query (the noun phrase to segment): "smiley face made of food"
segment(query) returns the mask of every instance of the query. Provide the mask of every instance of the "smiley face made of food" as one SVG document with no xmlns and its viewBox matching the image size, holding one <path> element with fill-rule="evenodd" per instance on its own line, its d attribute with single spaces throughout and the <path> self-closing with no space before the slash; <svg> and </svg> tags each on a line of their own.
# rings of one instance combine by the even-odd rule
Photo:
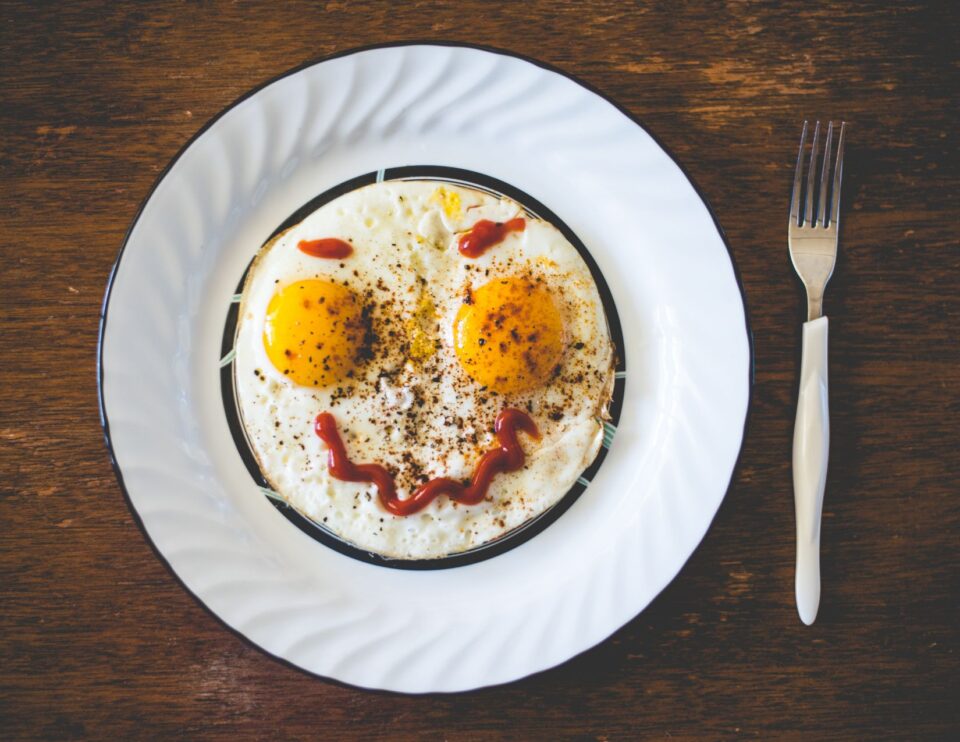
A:
<svg viewBox="0 0 960 742">
<path fill-rule="evenodd" d="M 436 559 L 470 550 L 499 539 L 555 505 L 599 454 L 614 381 L 614 351 L 598 289 L 583 258 L 555 226 L 530 216 L 514 201 L 469 188 L 426 179 L 372 184 L 334 199 L 265 245 L 251 265 L 242 292 L 234 366 L 236 396 L 243 425 L 264 477 L 288 504 L 345 541 L 363 550 L 396 559 Z"/>
</svg>

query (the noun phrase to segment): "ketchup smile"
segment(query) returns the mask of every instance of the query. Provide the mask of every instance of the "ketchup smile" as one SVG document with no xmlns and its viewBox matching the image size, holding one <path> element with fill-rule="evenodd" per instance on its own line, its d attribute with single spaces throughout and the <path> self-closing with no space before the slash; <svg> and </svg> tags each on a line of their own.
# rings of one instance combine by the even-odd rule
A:
<svg viewBox="0 0 960 742">
<path fill-rule="evenodd" d="M 350 461 L 333 417 L 330 413 L 320 413 L 315 422 L 315 431 L 328 447 L 328 470 L 333 477 L 342 481 L 372 483 L 377 487 L 380 502 L 387 511 L 398 516 L 410 515 L 421 510 L 442 494 L 457 502 L 467 505 L 476 505 L 483 501 L 495 474 L 518 471 L 525 463 L 525 455 L 518 441 L 517 432 L 522 431 L 536 440 L 540 439 L 539 430 L 530 416 L 516 408 L 506 408 L 497 416 L 494 429 L 499 446 L 485 453 L 476 465 L 469 486 L 455 479 L 443 477 L 435 478 L 420 486 L 408 499 L 398 499 L 394 479 L 385 467 L 378 464 L 355 464 Z"/>
<path fill-rule="evenodd" d="M 505 222 L 496 222 L 484 219 L 475 223 L 471 229 L 460 237 L 458 247 L 460 254 L 469 258 L 477 258 L 484 254 L 488 249 L 501 242 L 511 232 L 525 230 L 525 218 L 518 217 Z"/>
</svg>

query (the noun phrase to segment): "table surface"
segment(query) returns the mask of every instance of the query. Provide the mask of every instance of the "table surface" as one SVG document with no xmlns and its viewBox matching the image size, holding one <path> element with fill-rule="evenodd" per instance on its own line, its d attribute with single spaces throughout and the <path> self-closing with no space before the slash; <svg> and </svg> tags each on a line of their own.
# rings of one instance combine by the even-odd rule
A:
<svg viewBox="0 0 960 742">
<path fill-rule="evenodd" d="M 495 4 L 472 1 L 433 7 L 425 3 L 232 4 L 0 4 L 0 207 L 4 268 L 0 275 L 0 466 L 0 728 L 4 737 L 96 738 L 281 736 L 380 739 L 719 737 L 943 737 L 958 733 L 958 463 L 960 273 L 957 148 L 958 18 L 945 3 L 899 7 L 852 3 L 828 11 L 747 3 L 649 7 L 616 2 Z M 360 691 L 316 679 L 274 660 L 229 631 L 185 592 L 152 552 L 128 511 L 110 466 L 99 426 L 95 367 L 98 320 L 106 279 L 128 225 L 159 172 L 202 124 L 251 87 L 306 61 L 361 44 L 425 38 L 468 41 L 518 51 L 557 66 L 610 95 L 654 131 L 703 189 L 726 233 L 742 276 L 755 342 L 755 388 L 741 463 L 713 527 L 678 577 L 643 613 L 597 647 L 557 668 L 503 687 L 450 696 L 414 697 Z M 799 623 L 793 600 L 794 530 L 790 457 L 804 301 L 786 253 L 785 215 L 800 124 L 805 117 L 849 120 L 841 253 L 829 290 L 832 451 L 823 524 L 823 596 L 820 616 L 812 628 Z"/>
</svg>

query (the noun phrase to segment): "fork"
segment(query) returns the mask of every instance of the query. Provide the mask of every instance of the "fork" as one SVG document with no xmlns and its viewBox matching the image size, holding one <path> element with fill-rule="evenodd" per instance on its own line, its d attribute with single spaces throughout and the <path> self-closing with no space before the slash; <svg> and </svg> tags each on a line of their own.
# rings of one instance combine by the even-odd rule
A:
<svg viewBox="0 0 960 742">
<path fill-rule="evenodd" d="M 789 253 L 796 272 L 805 286 L 807 297 L 807 321 L 803 324 L 801 374 L 793 443 L 793 475 L 797 537 L 795 590 L 799 616 L 806 625 L 813 624 L 818 611 L 820 596 L 820 576 L 819 553 L 821 517 L 829 455 L 829 416 L 827 359 L 828 337 L 828 318 L 822 314 L 823 293 L 834 269 L 837 252 L 845 122 L 841 122 L 831 185 L 830 164 L 834 125 L 831 120 L 828 125 L 819 182 L 816 177 L 820 122 L 816 122 L 811 146 L 805 190 L 803 186 L 804 151 L 809 123 L 804 121 L 792 192 L 788 234 Z"/>
</svg>

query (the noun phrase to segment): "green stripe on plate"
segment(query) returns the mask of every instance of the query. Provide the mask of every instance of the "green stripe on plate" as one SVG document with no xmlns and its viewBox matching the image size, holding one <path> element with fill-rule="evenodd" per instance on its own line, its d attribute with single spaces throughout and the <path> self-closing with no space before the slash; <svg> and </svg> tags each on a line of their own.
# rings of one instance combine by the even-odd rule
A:
<svg viewBox="0 0 960 742">
<path fill-rule="evenodd" d="M 261 493 L 269 498 L 279 501 L 283 502 L 284 500 L 280 495 L 271 489 L 264 487 L 258 487 Z"/>
</svg>

